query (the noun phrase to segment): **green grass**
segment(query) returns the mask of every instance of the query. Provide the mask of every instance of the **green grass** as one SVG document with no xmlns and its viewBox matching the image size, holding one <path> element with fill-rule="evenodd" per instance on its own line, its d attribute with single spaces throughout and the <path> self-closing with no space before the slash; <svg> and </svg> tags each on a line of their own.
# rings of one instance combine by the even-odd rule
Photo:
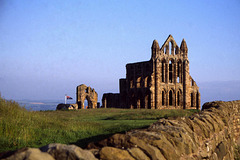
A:
<svg viewBox="0 0 240 160">
<path fill-rule="evenodd" d="M 71 111 L 28 111 L 17 103 L 13 101 L 7 101 L 0 97 L 0 152 L 9 150 L 13 150 L 24 147 L 38 147 L 52 143 L 58 143 L 75 144 L 81 147 L 85 147 L 89 142 L 101 140 L 115 133 L 119 133 L 128 131 L 132 129 L 146 127 L 161 118 L 171 117 L 188 116 L 197 111 L 195 110 L 147 110 L 143 109 L 139 110 L 137 109 L 133 110 L 129 109 L 95 109 Z"/>
</svg>

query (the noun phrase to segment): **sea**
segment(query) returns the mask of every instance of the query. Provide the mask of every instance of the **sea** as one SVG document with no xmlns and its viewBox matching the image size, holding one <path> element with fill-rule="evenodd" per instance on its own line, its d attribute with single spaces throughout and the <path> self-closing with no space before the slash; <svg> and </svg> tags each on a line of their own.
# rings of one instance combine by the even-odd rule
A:
<svg viewBox="0 0 240 160">
<path fill-rule="evenodd" d="M 64 100 L 39 100 L 35 101 L 31 100 L 16 100 L 16 102 L 18 102 L 20 106 L 24 107 L 25 108 L 30 111 L 41 111 L 52 110 L 56 110 L 57 105 L 60 103 L 64 103 Z M 72 102 L 70 102 L 70 101 L 66 103 L 75 103 L 71 101 Z"/>
</svg>

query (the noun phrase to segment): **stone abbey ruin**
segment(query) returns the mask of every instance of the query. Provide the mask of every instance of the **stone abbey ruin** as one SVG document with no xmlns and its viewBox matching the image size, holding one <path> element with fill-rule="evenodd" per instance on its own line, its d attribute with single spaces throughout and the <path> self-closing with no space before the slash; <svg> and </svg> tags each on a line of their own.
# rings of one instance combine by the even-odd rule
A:
<svg viewBox="0 0 240 160">
<path fill-rule="evenodd" d="M 82 84 L 76 87 L 76 103 L 74 104 L 65 104 L 61 103 L 57 106 L 56 110 L 67 110 L 76 109 L 74 110 L 81 109 L 91 109 L 100 108 L 100 103 L 96 101 L 98 101 L 98 95 L 94 88 L 91 88 L 89 85 L 88 87 L 84 84 Z M 84 103 L 86 99 L 88 105 L 86 106 Z"/>
<path fill-rule="evenodd" d="M 102 108 L 121 108 L 138 109 L 142 108 L 147 109 L 200 109 L 200 97 L 199 88 L 196 83 L 190 75 L 189 70 L 188 49 L 185 40 L 183 39 L 179 48 L 172 36 L 170 35 L 164 43 L 161 48 L 156 40 L 154 40 L 151 48 L 152 52 L 151 59 L 147 61 L 126 64 L 126 78 L 120 79 L 119 81 L 120 89 L 120 93 L 104 93 L 102 99 Z M 84 109 L 84 107 L 91 108 L 99 108 L 101 104 L 97 102 L 98 98 L 97 92 L 92 88 L 83 84 L 76 87 L 76 104 L 67 104 L 69 105 L 62 104 L 57 107 L 57 109 Z M 87 100 L 88 106 L 84 106 L 84 101 Z"/>
<path fill-rule="evenodd" d="M 102 98 L 102 106 L 105 108 L 129 108 L 134 109 L 134 108 L 157 109 L 200 109 L 200 97 L 199 88 L 189 73 L 189 69 L 188 50 L 187 45 L 184 39 L 183 39 L 179 48 L 175 41 L 171 35 L 169 36 L 160 49 L 159 45 L 157 41 L 158 40 L 154 40 L 151 48 L 152 52 L 151 59 L 148 61 L 134 63 L 130 63 L 126 65 L 126 78 L 119 80 L 120 89 L 120 93 L 105 93 Z"/>
<path fill-rule="evenodd" d="M 98 101 L 98 95 L 94 88 L 88 87 L 84 84 L 77 86 L 76 93 L 76 102 L 79 110 L 80 109 L 84 109 L 84 103 L 85 99 L 87 100 L 88 104 L 87 108 L 93 108 L 93 109 L 97 108 L 97 103 L 98 105 L 97 99 Z"/>
</svg>

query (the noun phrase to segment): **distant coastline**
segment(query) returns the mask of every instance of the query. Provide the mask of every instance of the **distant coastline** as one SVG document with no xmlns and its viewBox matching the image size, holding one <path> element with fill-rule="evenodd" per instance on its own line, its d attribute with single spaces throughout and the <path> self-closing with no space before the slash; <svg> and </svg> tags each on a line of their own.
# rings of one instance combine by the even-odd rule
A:
<svg viewBox="0 0 240 160">
<path fill-rule="evenodd" d="M 30 111 L 39 111 L 52 110 L 56 110 L 57 105 L 60 103 L 64 103 L 63 100 L 41 100 L 37 101 L 29 100 L 16 100 L 16 102 L 18 102 L 20 106 L 24 107 L 25 108 Z M 70 100 L 69 103 L 72 103 Z"/>
<path fill-rule="evenodd" d="M 46 103 L 38 102 L 30 102 L 30 104 L 37 104 L 42 105 Z"/>
</svg>

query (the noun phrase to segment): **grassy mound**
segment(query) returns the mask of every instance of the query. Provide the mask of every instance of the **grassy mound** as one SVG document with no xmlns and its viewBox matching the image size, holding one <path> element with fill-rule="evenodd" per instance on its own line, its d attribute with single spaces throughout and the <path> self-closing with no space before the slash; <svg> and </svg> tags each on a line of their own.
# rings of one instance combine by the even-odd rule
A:
<svg viewBox="0 0 240 160">
<path fill-rule="evenodd" d="M 146 127 L 161 118 L 172 117 L 179 117 L 188 116 L 197 111 L 195 110 L 147 110 L 143 109 L 139 110 L 121 109 L 95 109 L 72 111 L 28 111 L 17 103 L 13 101 L 7 101 L 0 97 L 0 152 L 9 150 L 13 150 L 24 147 L 39 147 L 51 143 L 56 143 L 75 144 L 83 148 L 87 143 L 103 139 L 115 133 L 125 132 L 133 129 Z"/>
</svg>

